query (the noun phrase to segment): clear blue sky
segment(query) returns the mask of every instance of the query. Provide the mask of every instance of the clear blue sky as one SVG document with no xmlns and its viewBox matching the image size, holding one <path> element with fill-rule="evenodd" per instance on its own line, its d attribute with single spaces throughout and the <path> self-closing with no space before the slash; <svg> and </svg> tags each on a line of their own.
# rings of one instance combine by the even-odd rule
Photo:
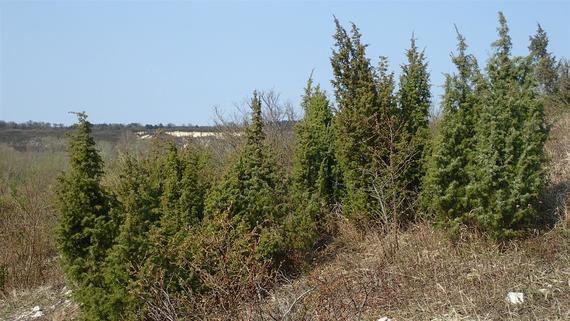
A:
<svg viewBox="0 0 570 321">
<path fill-rule="evenodd" d="M 549 2 L 545 1 L 453 1 L 299 2 L 255 2 L 103 1 L 34 1 L 0 1 L 0 119 L 21 122 L 30 120 L 71 124 L 75 119 L 66 112 L 86 110 L 93 122 L 212 124 L 214 105 L 229 112 L 248 97 L 254 89 L 264 90 L 273 89 L 281 93 L 282 98 L 298 105 L 302 89 L 311 70 L 315 69 L 315 79 L 332 95 L 330 84 L 332 74 L 329 62 L 334 28 L 332 17 L 334 13 L 347 27 L 350 20 L 360 27 L 364 41 L 370 44 L 368 53 L 375 63 L 379 55 L 388 56 L 392 69 L 398 71 L 413 31 L 420 47 L 425 48 L 432 77 L 434 95 L 440 96 L 443 73 L 453 71 L 449 56 L 456 46 L 455 22 L 467 39 L 470 49 L 484 62 L 490 54 L 490 44 L 496 37 L 497 11 L 504 11 L 511 29 L 515 54 L 526 54 L 529 35 L 533 34 L 539 21 L 549 34 L 551 51 L 558 57 L 570 57 L 570 1 Z"/>
</svg>

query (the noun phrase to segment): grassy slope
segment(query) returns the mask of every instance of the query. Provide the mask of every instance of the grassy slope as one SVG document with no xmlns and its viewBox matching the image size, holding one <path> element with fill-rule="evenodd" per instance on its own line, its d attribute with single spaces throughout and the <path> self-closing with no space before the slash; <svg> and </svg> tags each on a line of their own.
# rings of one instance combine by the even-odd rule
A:
<svg viewBox="0 0 570 321">
<path fill-rule="evenodd" d="M 471 231 L 462 231 L 459 241 L 451 242 L 444 232 L 423 222 L 405 231 L 391 233 L 388 237 L 378 233 L 360 234 L 343 222 L 339 238 L 333 245 L 334 259 L 319 265 L 307 275 L 297 280 L 285 281 L 285 285 L 274 291 L 261 309 L 247 309 L 256 312 L 245 318 L 263 320 L 376 320 L 385 316 L 397 320 L 570 320 L 570 130 L 570 115 L 566 115 L 553 126 L 547 149 L 551 160 L 549 189 L 545 198 L 546 206 L 558 216 L 559 220 L 556 226 L 535 236 L 499 245 Z M 507 292 L 523 292 L 525 301 L 522 305 L 510 305 L 506 300 Z"/>
<path fill-rule="evenodd" d="M 307 274 L 294 280 L 280 279 L 281 285 L 269 293 L 262 303 L 244 303 L 243 312 L 231 319 L 258 320 L 376 320 L 384 316 L 397 320 L 570 320 L 570 186 L 570 115 L 559 121 L 553 129 L 548 148 L 551 160 L 550 185 L 546 199 L 548 206 L 555 209 L 560 218 L 556 227 L 525 239 L 499 245 L 471 231 L 463 231 L 457 241 L 453 242 L 442 231 L 424 223 L 420 223 L 405 231 L 382 234 L 375 232 L 362 234 L 340 219 L 338 238 L 323 251 L 320 259 Z M 44 320 L 73 320 L 77 307 L 67 301 L 68 297 L 60 272 L 54 272 L 41 286 L 26 290 L 11 290 L 0 296 L 0 320 L 11 320 L 30 313 L 34 306 L 40 305 L 45 315 Z M 506 303 L 506 296 L 509 291 L 524 292 L 525 302 L 519 306 Z M 56 271 L 57 260 L 50 260 L 45 263 Z M 227 320 L 228 316 L 211 315 L 211 319 Z"/>
<path fill-rule="evenodd" d="M 560 226 L 545 234 L 525 240 L 521 240 L 500 246 L 470 232 L 463 232 L 463 239 L 454 244 L 440 231 L 427 224 L 419 224 L 410 229 L 388 238 L 370 233 L 360 241 L 354 242 L 353 237 L 346 243 L 355 245 L 342 248 L 331 262 L 319 266 L 308 275 L 284 286 L 275 292 L 255 319 L 302 320 L 377 320 L 384 315 L 397 320 L 570 320 L 570 233 Z M 520 305 L 512 305 L 505 302 L 509 291 L 524 292 L 525 302 Z"/>
</svg>

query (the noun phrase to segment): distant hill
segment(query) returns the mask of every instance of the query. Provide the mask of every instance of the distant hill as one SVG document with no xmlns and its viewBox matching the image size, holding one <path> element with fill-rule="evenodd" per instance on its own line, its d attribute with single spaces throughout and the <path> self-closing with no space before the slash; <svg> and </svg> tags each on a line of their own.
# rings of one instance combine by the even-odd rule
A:
<svg viewBox="0 0 570 321">
<path fill-rule="evenodd" d="M 74 130 L 75 125 L 69 126 L 65 126 L 61 124 L 53 124 L 41 122 L 33 122 L 19 123 L 0 121 L 0 144 L 7 144 L 18 150 L 24 149 L 45 138 L 52 138 L 58 140 L 65 139 L 67 134 Z M 124 133 L 131 133 L 137 135 L 142 138 L 146 135 L 151 135 L 155 132 L 160 130 L 166 133 L 178 133 L 182 132 L 195 133 L 209 133 L 221 131 L 218 126 L 199 126 L 195 125 L 185 126 L 178 126 L 170 124 L 166 125 L 116 124 L 93 124 L 93 135 L 96 141 L 100 141 L 117 142 Z M 177 137 L 194 135 L 177 134 Z"/>
<path fill-rule="evenodd" d="M 240 134 L 239 125 L 230 125 L 226 127 L 218 126 L 211 126 L 162 124 L 154 125 L 148 124 L 144 125 L 136 123 L 126 124 L 116 124 L 93 124 L 93 136 L 96 141 L 105 141 L 114 143 L 118 142 L 121 137 L 129 133 L 137 136 L 142 139 L 150 138 L 155 132 L 160 131 L 171 136 L 179 138 L 191 137 L 196 138 L 217 138 L 219 133 L 226 130 L 230 127 L 235 128 L 231 131 L 238 137 Z M 0 144 L 4 143 L 18 150 L 23 150 L 32 146 L 39 144 L 41 140 L 47 138 L 59 140 L 64 140 L 67 134 L 75 128 L 75 125 L 65 126 L 62 124 L 54 124 L 43 122 L 34 122 L 30 121 L 25 123 L 8 122 L 0 120 Z M 294 122 L 283 121 L 278 123 L 281 128 L 293 128 Z"/>
</svg>

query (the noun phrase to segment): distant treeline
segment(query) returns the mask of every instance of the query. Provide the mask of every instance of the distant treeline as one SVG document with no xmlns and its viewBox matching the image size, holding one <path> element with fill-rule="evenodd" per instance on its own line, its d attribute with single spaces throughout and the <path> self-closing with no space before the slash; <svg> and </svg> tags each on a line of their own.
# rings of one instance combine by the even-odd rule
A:
<svg viewBox="0 0 570 321">
<path fill-rule="evenodd" d="M 188 124 L 176 125 L 172 123 L 164 124 L 161 123 L 157 124 L 151 124 L 131 123 L 127 124 L 117 123 L 103 123 L 92 125 L 93 130 L 104 130 L 111 129 L 109 130 L 127 129 L 137 131 L 156 129 L 185 130 L 195 130 L 206 131 L 214 129 L 216 126 L 203 126 Z M 57 128 L 72 129 L 78 125 L 74 124 L 67 126 L 62 123 L 55 123 L 36 121 L 29 121 L 21 123 L 0 120 L 0 129 L 53 129 Z"/>
<path fill-rule="evenodd" d="M 120 130 L 127 129 L 133 131 L 140 131 L 161 129 L 172 130 L 195 131 L 215 131 L 219 130 L 219 126 L 215 125 L 211 126 L 205 125 L 182 124 L 178 125 L 171 123 L 148 124 L 134 123 L 125 124 L 119 123 L 101 123 L 99 124 L 92 124 L 92 128 L 94 131 L 101 130 Z M 0 120 L 0 130 L 3 129 L 73 129 L 77 127 L 77 124 L 67 125 L 60 123 L 54 123 L 38 121 L 30 121 L 19 123 L 17 122 Z M 289 125 L 294 126 L 293 122 L 289 123 L 290 121 L 283 120 L 281 125 Z M 238 126 L 240 125 L 236 124 L 234 125 Z"/>
</svg>

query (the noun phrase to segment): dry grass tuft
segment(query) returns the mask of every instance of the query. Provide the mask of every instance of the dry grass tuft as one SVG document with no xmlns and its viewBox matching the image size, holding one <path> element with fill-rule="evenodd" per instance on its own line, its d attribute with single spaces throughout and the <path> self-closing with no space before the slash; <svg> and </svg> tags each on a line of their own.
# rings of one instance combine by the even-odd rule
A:
<svg viewBox="0 0 570 321">
<path fill-rule="evenodd" d="M 555 216 L 568 228 L 570 228 L 570 130 L 570 112 L 564 113 L 553 123 L 550 134 L 550 138 L 546 146 L 547 154 L 550 161 L 550 166 L 548 171 L 550 184 L 546 197 L 547 206 L 554 211 Z"/>
<path fill-rule="evenodd" d="M 352 251 L 341 251 L 333 261 L 316 269 L 303 278 L 289 282 L 274 292 L 258 315 L 248 315 L 245 319 L 268 320 L 376 320 L 385 315 L 395 320 L 570 320 L 570 232 L 559 227 L 548 233 L 525 240 L 500 245 L 465 230 L 459 243 L 452 243 L 444 232 L 422 223 L 394 236 L 369 234 L 359 248 Z M 524 292 L 525 302 L 519 306 L 506 303 L 507 292 Z"/>
</svg>

